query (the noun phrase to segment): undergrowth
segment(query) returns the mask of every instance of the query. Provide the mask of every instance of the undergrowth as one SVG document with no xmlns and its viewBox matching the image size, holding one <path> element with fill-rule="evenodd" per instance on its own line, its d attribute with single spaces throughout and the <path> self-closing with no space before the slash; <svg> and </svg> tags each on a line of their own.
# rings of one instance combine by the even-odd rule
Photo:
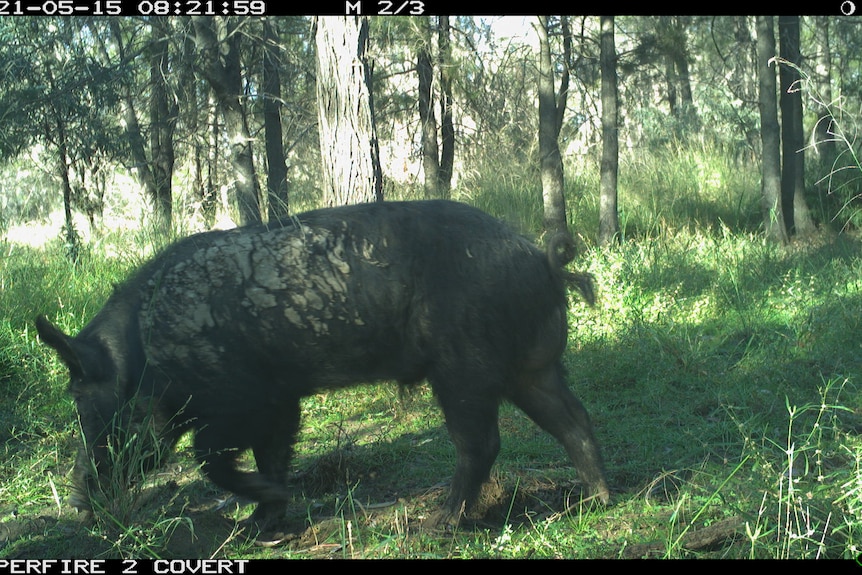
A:
<svg viewBox="0 0 862 575">
<path fill-rule="evenodd" d="M 95 522 L 81 523 L 64 503 L 79 434 L 72 403 L 64 392 L 67 375 L 59 361 L 37 340 L 32 320 L 40 313 L 74 334 L 96 313 L 113 286 L 143 259 L 127 243 L 104 240 L 69 264 L 58 241 L 43 250 L 0 243 L 0 436 L 3 440 L 0 492 L 0 557 L 493 558 L 852 558 L 859 554 L 862 489 L 859 404 L 862 351 L 857 340 L 862 316 L 862 244 L 852 230 L 834 234 L 825 220 L 818 234 L 783 248 L 767 244 L 758 236 L 759 209 L 750 195 L 750 168 L 701 143 L 699 149 L 657 151 L 656 165 L 641 158 L 622 185 L 621 198 L 627 206 L 624 243 L 604 250 L 593 247 L 596 206 L 592 173 L 584 167 L 570 183 L 569 206 L 572 225 L 586 245 L 575 265 L 595 275 L 600 299 L 594 310 L 571 298 L 569 347 L 563 357 L 569 383 L 591 413 L 606 462 L 613 500 L 607 508 L 583 503 L 575 472 L 562 449 L 516 408 L 501 407 L 502 449 L 476 518 L 448 533 L 421 530 L 421 519 L 443 502 L 455 455 L 430 391 L 422 384 L 405 395 L 387 383 L 308 396 L 291 481 L 296 537 L 280 547 L 257 547 L 247 519 L 254 506 L 217 489 L 200 474 L 186 438 L 164 466 L 110 497 Z M 496 196 L 490 181 L 457 196 L 509 221 L 536 238 L 541 209 L 533 187 L 514 179 Z"/>
</svg>

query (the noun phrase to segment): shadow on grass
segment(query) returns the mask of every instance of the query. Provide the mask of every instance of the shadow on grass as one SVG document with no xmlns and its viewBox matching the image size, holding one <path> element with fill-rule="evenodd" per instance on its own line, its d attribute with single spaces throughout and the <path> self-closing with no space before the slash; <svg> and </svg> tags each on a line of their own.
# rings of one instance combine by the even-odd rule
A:
<svg viewBox="0 0 862 575">
<path fill-rule="evenodd" d="M 67 506 L 58 516 L 56 507 L 32 508 L 15 518 L 0 523 L 0 557 L 35 558 L 87 557 L 92 558 L 151 557 L 155 558 L 226 557 L 263 553 L 253 544 L 252 527 L 244 523 L 254 507 L 247 502 L 237 502 L 199 474 L 191 461 L 174 461 L 155 484 L 144 486 L 122 526 L 101 514 L 96 522 L 84 525 Z M 454 450 L 442 426 L 420 433 L 405 433 L 389 441 L 363 445 L 345 440 L 340 448 L 319 455 L 298 457 L 293 468 L 299 469 L 289 484 L 295 499 L 289 504 L 286 524 L 292 534 L 286 551 L 305 552 L 322 544 L 335 542 L 333 549 L 344 543 L 346 522 L 385 531 L 405 529 L 420 533 L 422 519 L 440 506 L 448 493 L 448 482 L 454 469 Z M 527 525 L 555 514 L 560 516 L 580 504 L 583 493 L 574 468 L 568 463 L 557 469 L 566 456 L 561 447 L 555 445 L 556 457 L 549 457 L 544 467 L 537 468 L 500 457 L 489 482 L 485 485 L 479 507 L 458 528 L 463 531 L 503 528 L 504 524 Z M 516 438 L 508 437 L 504 441 L 517 442 Z"/>
<path fill-rule="evenodd" d="M 618 323 L 611 338 L 578 341 L 577 330 L 570 337 L 573 350 L 566 355 L 572 386 L 593 416 L 600 442 L 603 446 L 612 487 L 623 493 L 647 493 L 654 480 L 669 473 L 686 480 L 707 462 L 733 470 L 733 464 L 741 460 L 749 439 L 780 447 L 787 444 L 789 406 L 820 405 L 822 391 L 831 384 L 841 384 L 841 406 L 859 406 L 862 377 L 862 347 L 857 336 L 862 330 L 861 243 L 857 237 L 844 235 L 813 238 L 793 244 L 785 254 L 757 253 L 755 259 L 735 261 L 737 275 L 717 277 L 694 259 L 671 254 L 666 261 L 656 255 L 641 268 L 633 268 L 626 280 L 636 284 L 627 319 Z M 715 312 L 693 320 L 671 305 L 661 314 L 631 308 L 650 305 L 658 297 L 674 302 L 718 300 Z M 855 435 L 862 429 L 859 414 L 839 408 L 830 421 L 838 429 Z M 803 428 L 816 413 L 797 415 L 796 428 Z M 673 286 L 676 290 L 669 293 L 661 286 Z"/>
</svg>

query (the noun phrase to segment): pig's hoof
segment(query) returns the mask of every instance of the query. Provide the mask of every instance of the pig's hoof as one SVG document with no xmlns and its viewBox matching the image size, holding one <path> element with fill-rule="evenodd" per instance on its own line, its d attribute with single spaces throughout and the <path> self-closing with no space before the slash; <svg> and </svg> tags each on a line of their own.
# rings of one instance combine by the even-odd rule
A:
<svg viewBox="0 0 862 575">
<path fill-rule="evenodd" d="M 270 548 L 284 544 L 297 537 L 295 534 L 288 533 L 281 531 L 261 531 L 254 539 L 254 545 L 259 547 Z"/>
<path fill-rule="evenodd" d="M 451 531 L 458 527 L 461 518 L 461 514 L 456 514 L 444 509 L 440 509 L 432 513 L 422 521 L 421 528 L 427 531 Z"/>
<path fill-rule="evenodd" d="M 610 491 L 607 485 L 603 484 L 598 487 L 593 488 L 591 496 L 584 501 L 594 501 L 603 505 L 608 505 L 610 498 Z"/>
<path fill-rule="evenodd" d="M 296 533 L 292 531 L 286 526 L 284 521 L 276 521 L 271 518 L 267 520 L 258 519 L 253 516 L 243 522 L 245 534 L 248 541 L 252 542 L 254 546 L 269 548 L 285 544 L 299 537 Z"/>
<path fill-rule="evenodd" d="M 81 524 L 85 526 L 92 526 L 95 522 L 95 515 L 92 508 L 86 507 L 74 507 L 76 514 L 76 520 Z"/>
<path fill-rule="evenodd" d="M 287 508 L 284 504 L 280 503 L 259 503 L 257 507 L 248 520 L 251 523 L 258 526 L 261 531 L 265 531 L 269 528 L 276 528 L 284 525 L 287 520 Z"/>
</svg>

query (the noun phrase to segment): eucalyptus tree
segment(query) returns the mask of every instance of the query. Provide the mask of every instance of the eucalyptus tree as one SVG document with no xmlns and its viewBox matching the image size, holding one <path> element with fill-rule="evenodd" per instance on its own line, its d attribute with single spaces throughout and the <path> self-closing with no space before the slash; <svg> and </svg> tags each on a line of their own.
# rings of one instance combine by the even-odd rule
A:
<svg viewBox="0 0 862 575">
<path fill-rule="evenodd" d="M 551 19 L 546 16 L 538 16 L 534 24 L 539 40 L 538 73 L 538 99 L 539 127 L 538 134 L 543 203 L 543 219 L 545 230 L 551 232 L 567 230 L 566 207 L 564 189 L 564 172 L 561 152 L 559 146 L 559 136 L 566 108 L 568 94 L 569 74 L 567 65 L 562 67 L 559 92 L 555 92 L 554 79 L 554 69 L 552 64 L 550 43 Z M 564 39 L 565 49 L 570 51 L 571 41 L 566 17 L 561 17 L 559 23 Z"/>
<path fill-rule="evenodd" d="M 438 30 L 438 66 L 440 90 L 438 97 L 441 111 L 441 133 L 440 168 L 438 175 L 441 196 L 449 198 L 454 168 L 456 137 L 453 116 L 453 81 L 452 77 L 454 66 L 452 55 L 450 32 L 450 16 L 437 16 Z"/>
<path fill-rule="evenodd" d="M 836 146 L 836 140 L 832 132 L 834 128 L 832 77 L 832 42 L 831 37 L 832 19 L 824 16 L 818 16 L 810 19 L 815 51 L 813 75 L 813 95 L 817 108 L 817 120 L 814 128 L 813 149 L 822 166 L 830 168 L 835 156 Z"/>
<path fill-rule="evenodd" d="M 433 97 L 433 57 L 431 19 L 423 17 L 411 21 L 417 28 L 419 37 L 416 52 L 416 69 L 418 77 L 418 109 L 420 122 L 423 174 L 424 178 L 424 197 L 429 198 L 441 197 L 439 176 L 440 166 L 438 138 L 438 130 Z"/>
<path fill-rule="evenodd" d="M 322 165 L 322 184 L 324 204 L 330 206 L 383 200 L 382 175 L 374 114 L 373 95 L 371 88 L 371 70 L 367 57 L 368 41 L 368 18 L 359 16 L 324 16 L 316 18 L 317 82 L 319 130 Z"/>
<path fill-rule="evenodd" d="M 265 144 L 267 163 L 267 202 L 269 219 L 274 220 L 285 217 L 289 213 L 288 194 L 287 167 L 285 161 L 281 115 L 282 96 L 281 89 L 281 46 L 276 22 L 271 18 L 266 18 L 263 23 L 264 29 L 264 39 L 262 80 L 263 96 L 263 110 L 265 133 Z"/>
<path fill-rule="evenodd" d="M 773 16 L 757 16 L 756 20 L 757 38 L 757 64 L 759 104 L 761 123 L 761 132 L 762 207 L 766 237 L 775 243 L 786 244 L 788 239 L 782 207 L 781 188 L 780 130 L 779 126 L 776 96 L 776 75 L 774 63 L 775 51 L 775 41 Z"/>
<path fill-rule="evenodd" d="M 150 20 L 150 92 L 150 146 L 153 187 L 151 191 L 159 227 L 163 232 L 169 232 L 171 225 L 173 200 L 172 185 L 175 159 L 174 136 L 178 118 L 178 105 L 174 96 L 175 88 L 168 85 L 168 78 L 172 76 L 169 60 L 169 38 L 172 34 L 169 19 L 155 18 Z"/>
<path fill-rule="evenodd" d="M 675 128 L 679 131 L 686 130 L 695 131 L 699 130 L 699 124 L 697 112 L 694 102 L 691 81 L 691 72 L 689 64 L 691 58 L 688 40 L 689 35 L 688 28 L 689 21 L 686 16 L 656 16 L 657 51 L 664 61 L 664 76 L 666 87 L 666 94 L 670 115 L 675 121 Z"/>
<path fill-rule="evenodd" d="M 235 17 L 217 18 L 194 16 L 192 20 L 195 40 L 201 62 L 199 71 L 211 86 L 224 120 L 229 149 L 230 162 L 233 172 L 233 196 L 241 224 L 248 224 L 262 221 L 261 204 L 261 192 L 255 168 L 253 148 L 254 139 L 250 127 L 250 116 L 244 96 L 242 51 L 242 28 L 253 24 L 254 20 Z"/>
<path fill-rule="evenodd" d="M 418 109 L 420 122 L 424 194 L 426 198 L 445 198 L 449 196 L 453 171 L 455 136 L 452 112 L 451 56 L 449 16 L 410 19 L 411 23 L 415 28 L 417 37 L 416 58 L 416 69 L 418 77 Z M 440 110 L 440 121 L 438 126 L 435 109 L 438 105 Z M 436 23 L 436 49 L 433 34 Z"/>
<path fill-rule="evenodd" d="M 92 19 L 85 21 L 103 65 L 126 72 L 118 75 L 116 84 L 121 102 L 125 148 L 130 156 L 127 161 L 134 171 L 153 207 L 155 229 L 165 234 L 170 231 L 172 223 L 174 163 L 176 157 L 174 139 L 179 110 L 175 95 L 176 87 L 168 84 L 174 64 L 169 57 L 170 39 L 173 35 L 171 20 L 163 18 L 141 20 L 120 18 L 106 19 Z M 140 107 L 148 110 L 141 122 Z"/>
<path fill-rule="evenodd" d="M 208 82 L 195 73 L 197 66 L 197 50 L 190 17 L 183 17 L 175 21 L 176 64 L 175 71 L 177 100 L 180 107 L 180 128 L 183 137 L 178 142 L 178 153 L 182 155 L 188 170 L 189 197 L 206 228 L 210 228 L 215 221 L 219 205 L 219 181 L 221 176 L 220 161 L 222 142 L 217 103 Z"/>
<path fill-rule="evenodd" d="M 782 167 L 781 190 L 783 213 L 788 234 L 810 234 L 815 228 L 805 198 L 804 163 L 805 155 L 803 129 L 803 111 L 800 67 L 802 63 L 800 48 L 800 16 L 779 16 L 778 20 L 781 63 L 779 67 L 782 150 Z"/>
<path fill-rule="evenodd" d="M 598 240 L 600 245 L 608 245 L 619 241 L 619 220 L 617 203 L 618 195 L 617 185 L 618 181 L 619 148 L 618 137 L 619 126 L 617 70 L 616 61 L 615 29 L 613 16 L 602 16 L 600 20 L 600 43 L 602 123 L 602 155 L 600 173 L 599 236 Z"/>
</svg>

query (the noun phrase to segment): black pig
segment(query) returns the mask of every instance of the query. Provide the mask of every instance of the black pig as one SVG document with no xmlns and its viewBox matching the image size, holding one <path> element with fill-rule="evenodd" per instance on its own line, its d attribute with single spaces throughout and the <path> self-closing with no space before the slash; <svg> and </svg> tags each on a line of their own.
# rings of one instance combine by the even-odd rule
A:
<svg viewBox="0 0 862 575">
<path fill-rule="evenodd" d="M 481 210 L 449 201 L 376 203 L 317 210 L 299 215 L 282 224 L 203 233 L 181 240 L 141 268 L 114 293 L 93 320 L 76 337 L 69 337 L 41 316 L 36 323 L 41 340 L 56 350 L 71 372 L 69 391 L 76 401 L 86 447 L 78 454 L 71 504 L 88 510 L 94 463 L 100 477 L 107 473 L 109 443 L 150 416 L 165 444 L 172 445 L 187 429 L 195 429 L 194 448 L 207 476 L 219 486 L 258 502 L 255 519 L 274 520 L 285 511 L 287 471 L 300 421 L 300 398 L 320 390 L 382 380 L 412 383 L 428 379 L 439 402 L 458 457 L 448 499 L 429 523 L 454 523 L 473 505 L 499 451 L 498 406 L 503 399 L 513 402 L 564 446 L 594 498 L 607 503 L 609 492 L 588 414 L 566 385 L 559 359 L 566 345 L 566 284 L 572 284 L 592 303 L 591 276 L 564 271 L 571 240 L 552 240 L 545 253 Z M 240 472 L 235 467 L 236 456 L 251 447 L 259 473 Z"/>
</svg>

